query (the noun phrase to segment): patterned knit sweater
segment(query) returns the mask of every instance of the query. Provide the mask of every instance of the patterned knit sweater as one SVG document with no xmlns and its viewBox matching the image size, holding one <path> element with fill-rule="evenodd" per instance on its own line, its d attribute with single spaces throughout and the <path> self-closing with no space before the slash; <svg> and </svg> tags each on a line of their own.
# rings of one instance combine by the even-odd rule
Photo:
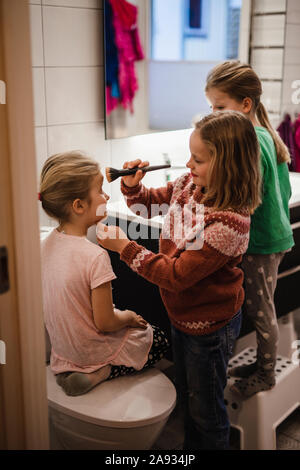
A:
<svg viewBox="0 0 300 470">
<path fill-rule="evenodd" d="M 160 237 L 159 254 L 155 254 L 131 240 L 121 252 L 121 260 L 127 263 L 130 268 L 149 281 L 159 286 L 162 299 L 172 324 L 178 329 L 192 335 L 208 334 L 224 326 L 238 311 L 242 305 L 244 298 L 242 270 L 237 267 L 247 249 L 249 240 L 250 218 L 248 211 L 215 211 L 210 204 L 202 204 L 203 194 L 201 188 L 194 185 L 190 174 L 185 174 L 173 182 L 169 182 L 166 187 L 155 189 L 147 189 L 141 184 L 129 189 L 121 182 L 121 189 L 131 210 L 137 214 L 146 217 L 165 215 L 164 224 Z"/>
</svg>

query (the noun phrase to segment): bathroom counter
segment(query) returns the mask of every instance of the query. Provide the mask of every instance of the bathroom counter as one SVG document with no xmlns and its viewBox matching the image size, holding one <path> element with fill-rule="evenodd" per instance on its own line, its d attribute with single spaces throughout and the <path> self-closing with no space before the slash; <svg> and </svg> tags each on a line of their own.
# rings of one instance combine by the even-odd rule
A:
<svg viewBox="0 0 300 470">
<path fill-rule="evenodd" d="M 124 219 L 130 222 L 133 221 L 137 223 L 141 223 L 146 225 L 150 225 L 156 228 L 162 228 L 163 222 L 163 216 L 158 216 L 151 219 L 145 219 L 136 215 L 128 208 L 124 199 L 123 198 L 115 202 L 107 203 L 107 209 L 108 215 L 112 218 L 117 218 Z M 292 190 L 292 195 L 289 204 L 290 209 L 300 206 L 300 173 L 290 172 L 290 179 Z"/>
</svg>

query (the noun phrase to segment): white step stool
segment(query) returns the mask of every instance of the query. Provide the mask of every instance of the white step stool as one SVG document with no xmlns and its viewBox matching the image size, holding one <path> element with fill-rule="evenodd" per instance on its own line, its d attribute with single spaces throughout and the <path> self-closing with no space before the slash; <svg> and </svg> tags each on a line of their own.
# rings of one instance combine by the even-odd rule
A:
<svg viewBox="0 0 300 470">
<path fill-rule="evenodd" d="M 276 450 L 276 427 L 294 411 L 300 404 L 300 369 L 299 364 L 293 364 L 288 358 L 278 355 L 276 365 L 276 384 L 273 389 L 266 391 L 260 392 L 245 400 L 239 399 L 236 395 L 231 393 L 229 389 L 235 382 L 239 378 L 229 377 L 224 395 L 231 426 L 237 428 L 240 432 L 240 448 L 243 450 Z M 245 349 L 229 361 L 229 368 L 244 364 L 248 364 L 255 361 L 256 350 L 252 347 Z"/>
</svg>

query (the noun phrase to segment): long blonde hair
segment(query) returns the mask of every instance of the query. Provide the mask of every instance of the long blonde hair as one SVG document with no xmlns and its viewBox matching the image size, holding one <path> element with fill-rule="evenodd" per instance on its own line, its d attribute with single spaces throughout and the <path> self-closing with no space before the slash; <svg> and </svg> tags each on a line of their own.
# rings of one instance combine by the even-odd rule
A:
<svg viewBox="0 0 300 470">
<path fill-rule="evenodd" d="M 87 200 L 90 204 L 89 195 L 90 187 L 92 180 L 100 171 L 98 163 L 79 151 L 73 151 L 54 155 L 47 159 L 42 169 L 40 183 L 40 199 L 42 203 L 42 207 L 49 216 L 57 219 L 60 223 L 68 221 L 69 217 L 69 205 L 76 199 Z"/>
<path fill-rule="evenodd" d="M 204 200 L 212 202 L 215 209 L 220 210 L 242 210 L 246 209 L 252 213 L 262 201 L 260 196 L 261 188 L 260 159 L 260 152 L 259 145 L 255 130 L 250 120 L 246 118 L 243 114 L 235 111 L 220 111 L 211 114 L 205 117 L 195 125 L 195 131 L 198 131 L 202 140 L 207 147 L 211 155 L 212 160 L 209 168 L 207 189 Z"/>
<path fill-rule="evenodd" d="M 276 150 L 278 163 L 290 162 L 290 155 L 288 149 L 280 137 L 271 124 L 266 109 L 261 101 L 262 87 L 260 79 L 249 64 L 244 64 L 239 61 L 225 61 L 212 69 L 207 78 L 206 87 L 205 92 L 212 88 L 217 88 L 239 102 L 242 102 L 246 97 L 251 98 L 253 105 L 253 109 L 260 124 L 268 130 L 272 137 Z"/>
</svg>

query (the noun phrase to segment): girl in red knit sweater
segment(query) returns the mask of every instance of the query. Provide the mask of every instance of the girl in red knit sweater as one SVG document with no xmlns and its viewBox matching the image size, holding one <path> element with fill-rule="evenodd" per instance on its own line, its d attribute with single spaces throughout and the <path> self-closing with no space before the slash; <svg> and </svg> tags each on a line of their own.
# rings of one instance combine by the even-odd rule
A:
<svg viewBox="0 0 300 470">
<path fill-rule="evenodd" d="M 212 113 L 197 123 L 190 139 L 190 158 L 186 165 L 190 171 L 165 187 L 157 189 L 147 189 L 140 182 L 144 175 L 141 169 L 135 175 L 123 177 L 121 187 L 129 208 L 141 211 L 141 204 L 145 209 L 143 216 L 153 217 L 164 211 L 165 218 L 160 240 L 159 254 L 155 254 L 127 238 L 120 228 L 98 224 L 98 240 L 103 247 L 120 253 L 121 260 L 140 275 L 159 286 L 161 295 L 172 325 L 172 341 L 178 393 L 183 402 L 185 413 L 185 436 L 184 449 L 228 449 L 230 427 L 224 399 L 224 390 L 227 379 L 226 373 L 227 365 L 240 329 L 241 317 L 240 309 L 244 298 L 242 271 L 238 266 L 248 246 L 251 214 L 260 202 L 259 148 L 253 124 L 240 113 L 232 111 Z M 137 166 L 141 168 L 149 163 L 137 160 L 124 164 L 124 168 Z"/>
</svg>

